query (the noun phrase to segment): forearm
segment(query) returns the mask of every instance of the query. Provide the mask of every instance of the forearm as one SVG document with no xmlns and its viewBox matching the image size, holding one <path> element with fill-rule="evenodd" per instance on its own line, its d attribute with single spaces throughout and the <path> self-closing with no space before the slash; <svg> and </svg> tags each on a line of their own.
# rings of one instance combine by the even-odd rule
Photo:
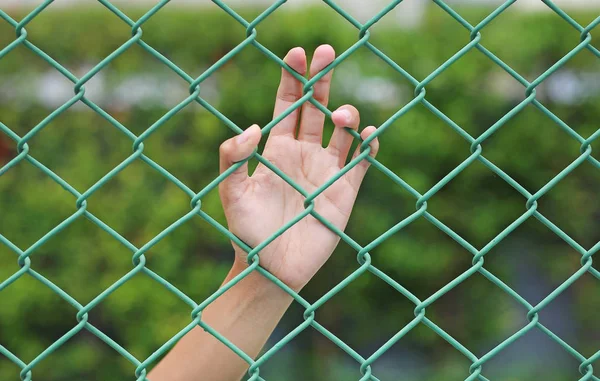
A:
<svg viewBox="0 0 600 381">
<path fill-rule="evenodd" d="M 225 337 L 251 357 L 255 358 L 258 354 L 291 302 L 291 297 L 277 286 L 256 272 L 252 272 L 214 301 L 202 312 L 202 321 Z M 152 381 L 239 381 L 248 368 L 248 364 L 224 344 L 200 327 L 195 327 L 177 343 L 171 351 L 150 373 L 148 378 Z M 245 266 L 236 262 L 225 280 L 224 284 L 243 271 Z"/>
</svg>

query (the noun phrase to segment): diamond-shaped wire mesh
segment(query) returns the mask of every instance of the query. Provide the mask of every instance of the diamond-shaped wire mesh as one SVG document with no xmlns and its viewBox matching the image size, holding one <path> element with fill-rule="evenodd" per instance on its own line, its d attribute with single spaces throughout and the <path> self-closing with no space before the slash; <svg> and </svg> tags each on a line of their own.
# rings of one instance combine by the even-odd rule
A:
<svg viewBox="0 0 600 381">
<path fill-rule="evenodd" d="M 0 344 L 0 353 L 21 368 L 21 380 L 32 380 L 37 364 L 82 330 L 88 330 L 136 366 L 135 376 L 140 380 L 146 380 L 147 368 L 170 349 L 176 341 L 196 326 L 201 326 L 230 348 L 249 364 L 249 380 L 261 380 L 260 367 L 279 350 L 310 325 L 357 361 L 363 380 L 377 380 L 370 365 L 417 325 L 424 324 L 471 361 L 468 380 L 485 380 L 485 363 L 530 330 L 539 330 L 561 346 L 580 363 L 581 380 L 600 380 L 594 373 L 592 363 L 600 358 L 600 350 L 588 359 L 540 322 L 539 312 L 587 272 L 600 281 L 600 273 L 592 267 L 592 257 L 600 248 L 600 242 L 587 250 L 538 211 L 538 200 L 586 160 L 600 171 L 600 162 L 591 156 L 592 144 L 600 135 L 600 129 L 587 138 L 583 137 L 554 114 L 536 98 L 536 88 L 584 48 L 600 59 L 600 51 L 592 45 L 591 30 L 600 23 L 600 16 L 586 26 L 580 25 L 550 0 L 541 1 L 580 34 L 581 38 L 568 53 L 530 83 L 480 42 L 486 26 L 517 1 L 506 1 L 474 27 L 442 0 L 432 1 L 465 29 L 471 41 L 422 80 L 416 79 L 371 43 L 369 29 L 403 1 L 393 1 L 363 25 L 331 0 L 323 0 L 323 5 L 331 8 L 356 28 L 358 35 L 356 42 L 319 73 L 309 80 L 295 72 L 276 55 L 258 41 L 257 26 L 287 1 L 277 1 L 249 22 L 220 0 L 212 1 L 247 30 L 244 40 L 196 78 L 192 77 L 142 39 L 142 26 L 170 0 L 162 0 L 135 22 L 107 0 L 97 0 L 132 29 L 130 38 L 80 78 L 76 76 L 27 39 L 26 26 L 54 1 L 47 0 L 18 22 L 0 9 L 0 17 L 14 27 L 16 34 L 14 41 L 0 51 L 0 59 L 22 44 L 48 63 L 73 84 L 74 95 L 22 137 L 0 122 L 0 130 L 16 142 L 18 155 L 0 169 L 0 176 L 22 161 L 29 162 L 71 194 L 75 200 L 76 211 L 25 250 L 18 247 L 1 234 L 0 241 L 18 256 L 19 270 L 0 283 L 0 290 L 4 290 L 21 277 L 30 276 L 49 288 L 76 309 L 77 324 L 27 364 Z M 304 95 L 284 112 L 261 129 L 265 135 L 280 121 L 306 102 L 310 102 L 329 117 L 332 112 L 313 98 L 313 84 L 363 46 L 367 48 L 414 86 L 414 98 L 378 127 L 377 132 L 361 143 L 361 154 L 314 192 L 310 194 L 257 152 L 246 160 L 255 159 L 267 166 L 305 197 L 305 210 L 258 246 L 250 248 L 202 209 L 202 198 L 244 162 L 237 163 L 197 193 L 150 158 L 144 154 L 144 141 L 168 120 L 187 105 L 197 102 L 236 133 L 243 132 L 238 126 L 200 96 L 203 81 L 243 49 L 256 49 L 302 82 Z M 52 121 L 80 101 L 115 127 L 133 143 L 133 153 L 88 189 L 78 191 L 34 157 L 27 143 Z M 137 136 L 86 96 L 85 85 L 108 64 L 136 44 L 152 55 L 189 84 L 189 96 L 170 110 L 142 133 Z M 144 254 L 181 224 L 198 216 L 248 252 L 249 267 L 201 303 L 197 303 L 156 273 L 147 268 Z M 202 310 L 252 271 L 259 272 L 290 294 L 305 309 L 304 322 L 255 360 L 202 321 Z M 132 252 L 133 269 L 84 306 L 33 268 L 35 261 L 31 257 L 40 246 L 76 220 L 87 218 Z M 190 307 L 191 317 L 189 324 L 146 359 L 138 359 L 88 321 L 88 312 L 139 272 L 165 287 Z M 360 267 L 314 303 L 310 303 L 260 266 L 260 250 L 308 214 L 320 221 L 357 252 Z M 135 246 L 88 210 L 88 199 L 111 179 L 135 161 L 143 162 L 190 196 L 190 210 L 140 248 Z M 369 142 L 382 135 L 391 124 L 418 104 L 424 106 L 471 145 L 469 157 L 427 191 L 422 194 L 370 155 Z M 417 210 L 366 246 L 360 245 L 325 219 L 314 210 L 313 199 L 362 160 L 369 160 L 375 171 L 379 171 L 415 197 Z M 522 85 L 525 98 L 477 137 L 473 137 L 428 101 L 426 95 L 427 85 L 467 53 L 477 49 Z M 367 270 L 378 277 L 414 303 L 414 319 L 366 359 L 316 321 L 315 311 Z M 479 161 L 523 196 L 525 212 L 482 248 L 476 248 L 429 212 L 426 204 L 438 191 L 475 161 Z M 484 267 L 485 255 L 523 222 L 533 217 L 581 254 L 581 267 L 536 305 L 532 305 Z M 580 144 L 580 156 L 536 192 L 532 194 L 483 155 L 485 141 L 528 105 L 532 105 L 546 115 L 551 122 Z M 477 356 L 428 318 L 426 308 L 477 272 L 481 274 L 528 310 L 529 323 L 481 356 Z M 369 252 L 395 233 L 422 217 L 459 244 L 473 256 L 471 267 L 423 301 L 372 264 Z M 346 129 L 355 139 L 360 140 L 359 133 Z"/>
</svg>

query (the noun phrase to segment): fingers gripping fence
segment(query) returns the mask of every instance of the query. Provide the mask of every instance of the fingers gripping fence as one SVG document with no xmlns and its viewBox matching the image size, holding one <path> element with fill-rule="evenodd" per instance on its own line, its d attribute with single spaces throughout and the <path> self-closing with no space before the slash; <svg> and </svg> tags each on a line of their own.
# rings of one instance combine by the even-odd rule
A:
<svg viewBox="0 0 600 381">
<path fill-rule="evenodd" d="M 287 1 L 279 0 L 249 22 L 219 0 L 212 1 L 247 29 L 246 38 L 197 78 L 193 78 L 142 40 L 142 25 L 170 1 L 162 0 L 135 22 L 107 0 L 98 1 L 132 28 L 131 38 L 79 79 L 27 39 L 26 25 L 54 1 L 48 0 L 17 22 L 0 9 L 0 16 L 15 28 L 16 39 L 0 51 L 0 59 L 19 45 L 23 45 L 46 61 L 74 84 L 75 95 L 23 136 L 19 136 L 7 126 L 0 123 L 0 130 L 16 142 L 18 155 L 0 169 L 0 176 L 22 161 L 27 161 L 51 178 L 75 197 L 76 211 L 30 247 L 22 250 L 0 234 L 0 241 L 18 256 L 19 271 L 0 283 L 1 291 L 25 275 L 31 276 L 52 290 L 77 310 L 75 326 L 27 364 L 0 344 L 0 352 L 21 369 L 21 380 L 32 380 L 36 365 L 83 329 L 89 331 L 130 361 L 135 367 L 136 380 L 145 380 L 148 366 L 169 350 L 180 338 L 196 326 L 200 326 L 217 338 L 249 364 L 249 380 L 262 380 L 259 368 L 281 348 L 310 325 L 355 359 L 363 376 L 360 380 L 377 380 L 371 364 L 417 325 L 424 324 L 449 343 L 472 362 L 466 380 L 489 380 L 484 376 L 485 363 L 530 330 L 539 329 L 561 346 L 580 363 L 581 381 L 600 380 L 592 365 L 600 356 L 600 350 L 587 358 L 541 323 L 538 313 L 587 271 L 600 281 L 600 272 L 592 267 L 592 257 L 600 248 L 600 242 L 589 249 L 584 248 L 538 211 L 538 200 L 566 176 L 586 160 L 600 171 L 600 162 L 591 156 L 592 144 L 600 135 L 600 129 L 586 139 L 577 133 L 536 99 L 536 87 L 584 48 L 600 59 L 600 51 L 591 44 L 591 30 L 600 23 L 600 16 L 584 28 L 549 0 L 542 0 L 547 6 L 581 34 L 580 42 L 574 41 L 572 50 L 530 83 L 481 44 L 481 34 L 486 25 L 512 5 L 516 0 L 506 1 L 474 27 L 441 0 L 432 0 L 466 29 L 471 41 L 420 82 L 369 42 L 370 28 L 403 0 L 393 1 L 365 24 L 361 24 L 331 0 L 322 1 L 341 15 L 358 30 L 358 40 L 331 64 L 309 80 L 298 74 L 258 41 L 257 26 Z M 309 101 L 329 117 L 332 112 L 313 98 L 313 84 L 361 47 L 366 47 L 414 85 L 414 98 L 378 127 L 377 131 L 361 143 L 361 154 L 314 192 L 310 194 L 257 152 L 243 162 L 254 158 L 272 170 L 305 197 L 305 210 L 256 247 L 249 247 L 201 209 L 203 197 L 244 162 L 237 163 L 197 193 L 191 189 L 143 153 L 145 140 L 171 117 L 190 103 L 197 102 L 237 133 L 243 132 L 240 128 L 199 95 L 203 81 L 226 62 L 242 50 L 253 46 L 304 84 L 304 95 L 279 116 L 262 128 L 262 135 L 267 134 L 278 122 Z M 82 102 L 110 123 L 133 142 L 133 153 L 83 193 L 74 188 L 32 156 L 27 143 L 54 119 L 77 102 Z M 189 96 L 137 136 L 87 97 L 85 84 L 108 64 L 134 44 L 139 45 L 189 84 Z M 179 226 L 198 215 L 248 252 L 249 267 L 199 305 L 159 275 L 147 268 L 144 253 Z M 87 199 L 118 173 L 136 160 L 141 160 L 189 195 L 191 210 L 139 249 L 87 210 Z M 81 304 L 33 268 L 32 254 L 55 234 L 82 217 L 89 219 L 132 252 L 133 269 L 85 305 Z M 304 322 L 288 334 L 276 345 L 254 360 L 228 340 L 202 321 L 202 310 L 252 271 L 259 272 L 290 294 L 304 309 Z M 188 304 L 192 310 L 190 323 L 142 362 L 88 321 L 88 312 L 140 271 L 151 278 Z M 471 144 L 470 156 L 425 193 L 421 194 L 370 155 L 369 142 L 382 134 L 394 122 L 417 104 L 422 104 Z M 320 221 L 358 252 L 359 268 L 318 300 L 311 304 L 260 266 L 260 251 L 295 223 L 310 214 Z M 472 49 L 477 49 L 523 85 L 525 99 L 477 137 L 473 137 L 426 100 L 426 85 Z M 416 211 L 366 246 L 362 246 L 326 220 L 314 210 L 314 199 L 328 187 L 362 160 L 366 160 L 401 187 L 410 192 L 416 200 Z M 427 211 L 427 201 L 456 176 L 477 160 L 505 181 L 524 197 L 525 212 L 481 249 L 476 248 Z M 528 191 L 483 155 L 483 145 L 487 139 L 530 103 L 544 113 L 555 125 L 581 144 L 580 156 L 534 194 Z M 316 320 L 316 311 L 333 296 L 366 271 L 371 272 L 414 303 L 415 318 L 370 356 L 365 359 Z M 534 217 L 581 254 L 581 267 L 557 288 L 536 305 L 532 305 L 484 267 L 485 255 L 523 222 Z M 447 333 L 426 316 L 426 308 L 477 271 L 528 310 L 529 323 L 486 353 L 477 356 Z M 471 267 L 425 300 L 421 300 L 392 278 L 373 266 L 369 252 L 389 237 L 419 218 L 424 218 L 460 244 L 473 258 Z M 360 140 L 358 132 L 346 129 L 353 137 Z"/>
</svg>

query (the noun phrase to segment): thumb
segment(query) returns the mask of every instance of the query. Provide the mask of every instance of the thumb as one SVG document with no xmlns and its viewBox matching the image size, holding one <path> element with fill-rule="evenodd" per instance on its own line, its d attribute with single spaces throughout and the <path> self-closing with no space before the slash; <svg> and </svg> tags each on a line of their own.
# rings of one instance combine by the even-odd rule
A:
<svg viewBox="0 0 600 381">
<path fill-rule="evenodd" d="M 229 139 L 222 143 L 219 150 L 220 158 L 220 174 L 229 169 L 235 163 L 241 161 L 249 157 L 257 146 L 261 138 L 261 130 L 259 126 L 254 124 L 239 135 Z M 236 195 L 239 191 L 244 189 L 243 184 L 248 178 L 248 164 L 245 163 L 228 175 L 221 183 L 219 187 L 223 201 L 237 197 Z"/>
</svg>

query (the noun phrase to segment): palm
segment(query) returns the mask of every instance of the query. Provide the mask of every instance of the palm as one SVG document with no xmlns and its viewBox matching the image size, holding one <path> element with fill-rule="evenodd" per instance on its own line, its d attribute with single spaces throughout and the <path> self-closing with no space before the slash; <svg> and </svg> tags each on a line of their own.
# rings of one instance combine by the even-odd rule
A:
<svg viewBox="0 0 600 381">
<path fill-rule="evenodd" d="M 274 233 L 282 226 L 304 211 L 305 198 L 271 170 L 261 164 L 251 178 L 247 190 L 227 213 L 238 217 L 232 219 L 230 226 L 233 232 L 240 232 L 240 238 L 254 248 Z M 294 286 L 311 277 L 327 259 L 337 244 L 339 237 L 313 217 L 309 215 L 292 226 L 260 252 L 260 264 L 276 275 L 286 284 Z M 299 141 L 282 136 L 277 138 L 264 154 L 265 158 L 274 164 L 309 194 L 314 191 L 341 169 L 338 164 L 338 158 L 319 145 Z M 356 195 L 355 191 L 344 176 L 323 192 L 315 201 L 315 210 L 338 228 L 344 230 Z M 310 253 L 309 257 L 302 253 Z"/>
<path fill-rule="evenodd" d="M 324 117 L 319 111 L 306 104 L 303 108 L 297 139 L 294 134 L 298 124 L 298 112 L 292 113 L 271 131 L 263 156 L 292 179 L 297 184 L 308 193 L 312 193 L 342 169 L 349 151 L 352 140 L 351 136 L 340 128 L 336 128 L 328 148 L 322 147 L 321 139 Z M 305 197 L 270 169 L 260 163 L 251 178 L 238 173 L 223 182 L 220 190 L 230 230 L 250 246 L 255 247 L 267 239 L 287 223 L 306 210 Z M 300 289 L 326 261 L 339 241 L 339 237 L 310 214 L 285 231 L 259 252 L 260 264 L 292 288 Z M 314 200 L 314 210 L 342 231 L 345 228 L 361 182 L 367 167 L 366 161 L 361 163 L 337 180 Z M 275 109 L 276 116 L 295 100 L 285 98 L 291 94 L 301 97 L 301 89 L 295 79 L 284 72 Z M 257 128 L 252 127 L 255 141 L 233 147 L 227 141 L 222 147 L 222 155 L 244 155 L 235 159 L 239 160 L 248 156 L 260 138 Z M 358 112 L 352 106 L 344 106 L 343 112 L 336 111 L 332 117 L 337 127 L 347 126 L 358 128 Z M 315 85 L 315 98 L 326 105 L 329 90 L 330 73 Z M 311 72 L 317 72 L 333 60 L 332 54 L 322 50 L 321 57 L 317 48 L 311 67 Z M 305 59 L 297 53 L 297 57 L 291 56 L 292 50 L 286 58 L 288 64 L 301 73 L 306 69 Z M 237 247 L 237 255 L 245 260 L 246 253 Z M 363 131 L 363 135 L 368 135 L 375 130 L 371 127 Z M 235 160 L 231 159 L 222 166 L 222 170 Z"/>
</svg>

